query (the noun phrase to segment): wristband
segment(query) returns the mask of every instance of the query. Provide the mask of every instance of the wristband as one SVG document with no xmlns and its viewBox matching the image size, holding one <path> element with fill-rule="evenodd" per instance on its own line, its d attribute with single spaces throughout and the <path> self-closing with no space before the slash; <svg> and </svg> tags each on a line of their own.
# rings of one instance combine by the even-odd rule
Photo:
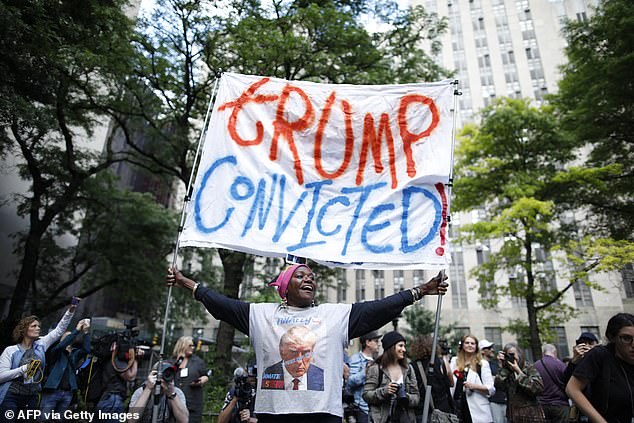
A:
<svg viewBox="0 0 634 423">
<path fill-rule="evenodd" d="M 167 399 L 172 400 L 175 398 L 176 398 L 177 394 L 178 393 L 174 392 L 172 394 L 167 396 Z"/>
<path fill-rule="evenodd" d="M 195 293 L 200 284 L 199 283 L 195 283 L 195 284 L 192 290 L 192 296 L 195 300 Z"/>
<path fill-rule="evenodd" d="M 423 295 L 420 288 L 419 287 L 415 287 L 410 290 L 412 294 L 414 302 L 415 302 L 422 298 Z"/>
</svg>

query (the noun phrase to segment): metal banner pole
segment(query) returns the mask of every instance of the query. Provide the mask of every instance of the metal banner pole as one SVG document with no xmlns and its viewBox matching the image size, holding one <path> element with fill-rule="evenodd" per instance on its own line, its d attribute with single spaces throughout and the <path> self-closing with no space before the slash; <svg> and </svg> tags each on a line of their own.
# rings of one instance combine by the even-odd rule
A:
<svg viewBox="0 0 634 423">
<path fill-rule="evenodd" d="M 177 261 L 180 239 L 184 224 L 186 215 L 187 205 L 191 198 L 191 191 L 199 157 L 201 152 L 210 118 L 212 107 L 222 73 L 218 73 L 216 77 L 207 109 L 200 136 L 198 142 L 196 152 L 193 163 L 181 211 L 180 219 L 171 266 L 174 267 Z M 169 286 L 163 321 L 163 325 L 161 339 L 160 353 L 156 386 L 154 393 L 154 400 L 152 422 L 156 423 L 157 419 L 158 403 L 157 401 L 160 394 L 160 386 L 162 379 L 161 363 L 164 358 L 164 352 L 168 319 L 173 287 Z"/>
<path fill-rule="evenodd" d="M 428 422 L 432 392 L 430 380 L 434 373 L 434 365 L 436 358 L 436 353 L 438 342 L 439 324 L 440 320 L 443 296 L 438 296 L 434 328 L 431 356 L 428 368 L 426 371 L 428 376 L 426 385 L 422 419 L 423 423 Z M 447 223 L 450 223 L 450 214 L 451 192 L 453 184 L 454 146 L 455 147 L 457 117 L 458 96 L 462 94 L 458 89 L 459 80 L 455 80 L 451 83 L 455 86 L 454 93 L 453 116 L 452 138 L 450 174 L 447 186 Z M 445 277 L 445 270 L 441 270 L 441 282 Z"/>
<path fill-rule="evenodd" d="M 180 238 L 185 221 L 187 206 L 191 198 L 191 193 L 195 172 L 196 172 L 197 164 L 204 141 L 210 117 L 212 105 L 217 92 L 217 91 L 221 75 L 216 78 L 207 110 L 201 134 L 199 138 L 196 152 L 192 166 L 185 197 L 182 206 L 180 219 L 171 266 L 175 267 L 177 259 L 180 242 Z M 160 355 L 163 356 L 166 333 L 169 311 L 169 307 L 171 302 L 172 286 L 168 287 L 168 296 L 166 304 L 162 331 Z"/>
</svg>

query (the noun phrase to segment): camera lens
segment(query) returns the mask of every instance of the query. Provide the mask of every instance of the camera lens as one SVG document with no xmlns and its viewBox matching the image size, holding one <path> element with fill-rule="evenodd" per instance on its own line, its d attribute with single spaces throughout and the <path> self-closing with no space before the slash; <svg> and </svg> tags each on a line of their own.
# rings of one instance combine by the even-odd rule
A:
<svg viewBox="0 0 634 423">
<path fill-rule="evenodd" d="M 176 373 L 176 367 L 170 363 L 166 362 L 163 363 L 162 362 L 160 368 L 162 372 L 162 379 L 166 382 L 171 382 L 174 380 Z"/>
</svg>

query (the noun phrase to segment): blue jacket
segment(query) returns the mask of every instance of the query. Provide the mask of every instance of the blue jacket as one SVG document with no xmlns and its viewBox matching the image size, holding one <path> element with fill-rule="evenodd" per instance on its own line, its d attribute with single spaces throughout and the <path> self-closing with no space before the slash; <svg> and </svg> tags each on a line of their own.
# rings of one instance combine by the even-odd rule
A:
<svg viewBox="0 0 634 423">
<path fill-rule="evenodd" d="M 48 377 L 43 387 L 45 389 L 58 389 L 67 368 L 70 367 L 68 374 L 68 381 L 71 391 L 78 389 L 75 372 L 82 359 L 90 352 L 91 338 L 88 332 L 84 336 L 83 343 L 81 348 L 75 348 L 67 355 L 65 351 L 66 347 L 72 344 L 79 332 L 76 328 L 55 347 L 51 351 L 52 362 L 48 364 L 52 367 Z"/>
<path fill-rule="evenodd" d="M 356 405 L 367 414 L 369 410 L 367 402 L 362 397 L 366 376 L 366 369 L 367 365 L 370 360 L 366 359 L 360 351 L 350 359 L 350 375 L 347 382 L 349 390 L 354 396 L 354 400 Z"/>
</svg>

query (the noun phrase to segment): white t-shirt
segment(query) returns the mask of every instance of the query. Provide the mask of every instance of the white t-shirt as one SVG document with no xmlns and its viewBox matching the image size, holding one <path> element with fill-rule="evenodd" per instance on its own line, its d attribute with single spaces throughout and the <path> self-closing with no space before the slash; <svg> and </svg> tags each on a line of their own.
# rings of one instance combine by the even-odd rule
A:
<svg viewBox="0 0 634 423">
<path fill-rule="evenodd" d="M 348 328 L 351 304 L 327 304 L 306 308 L 289 307 L 285 308 L 275 304 L 260 303 L 250 305 L 249 337 L 258 359 L 258 383 L 255 409 L 255 413 L 284 414 L 326 413 L 343 417 L 342 399 L 343 355 L 348 342 Z M 313 347 L 283 361 L 280 352 L 280 341 L 285 334 L 290 338 L 299 338 L 308 340 Z M 303 374 L 292 375 L 289 368 L 303 361 Z"/>
</svg>

